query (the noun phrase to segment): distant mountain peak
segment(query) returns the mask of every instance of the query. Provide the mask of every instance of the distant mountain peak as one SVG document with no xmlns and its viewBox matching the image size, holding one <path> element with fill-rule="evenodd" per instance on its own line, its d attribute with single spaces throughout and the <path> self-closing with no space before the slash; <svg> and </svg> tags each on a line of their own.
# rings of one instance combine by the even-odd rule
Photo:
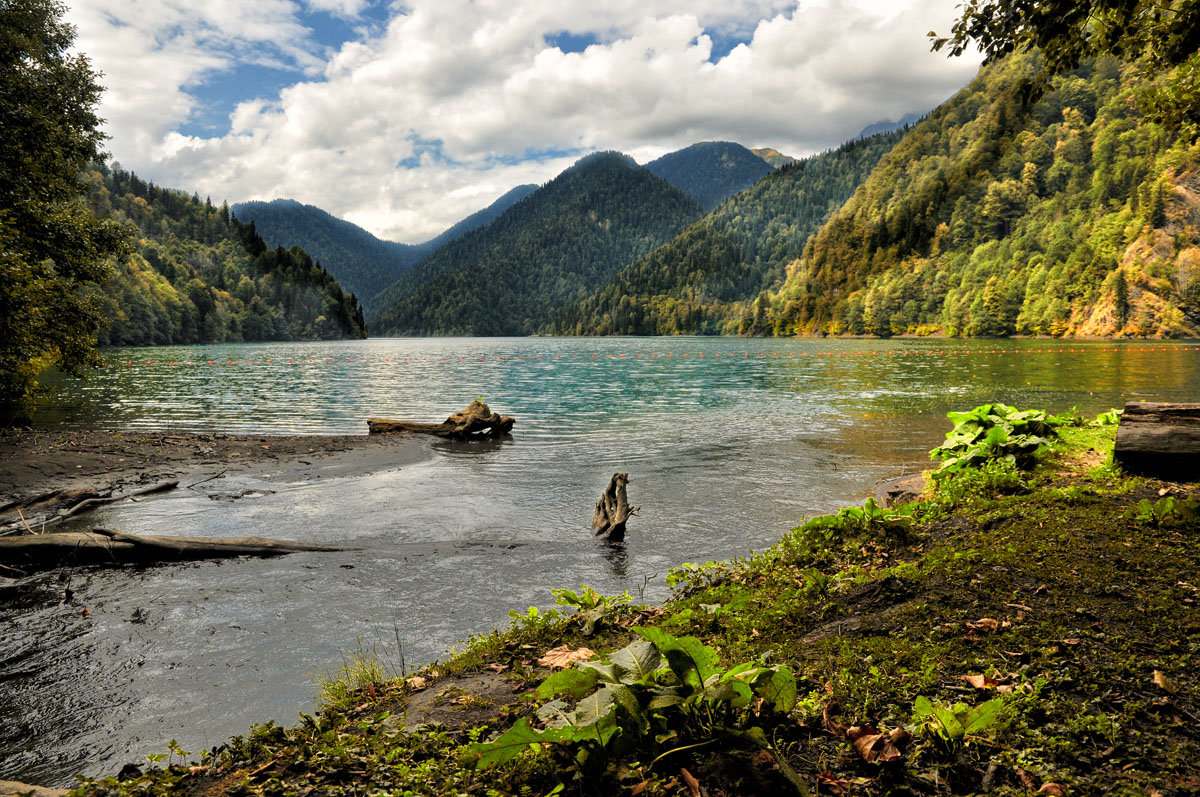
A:
<svg viewBox="0 0 1200 797">
<path fill-rule="evenodd" d="M 696 143 L 647 163 L 645 168 L 693 198 L 706 210 L 711 210 L 731 196 L 753 185 L 772 170 L 771 166 L 747 148 L 734 142 L 710 141 Z"/>
</svg>

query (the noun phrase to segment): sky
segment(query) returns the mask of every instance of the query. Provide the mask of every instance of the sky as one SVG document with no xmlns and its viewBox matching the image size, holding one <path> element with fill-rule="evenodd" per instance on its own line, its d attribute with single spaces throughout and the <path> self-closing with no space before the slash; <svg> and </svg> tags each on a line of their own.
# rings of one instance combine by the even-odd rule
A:
<svg viewBox="0 0 1200 797">
<path fill-rule="evenodd" d="M 76 48 L 88 56 L 106 88 L 100 108 L 114 161 L 159 184 L 230 202 L 290 198 L 325 209 L 387 239 L 410 243 L 427 240 L 520 183 L 545 183 L 580 157 L 596 150 L 620 150 L 642 162 L 699 141 L 726 140 L 800 157 L 838 145 L 868 125 L 930 110 L 971 80 L 981 59 L 928 52 L 927 31 L 948 32 L 958 0 L 373 0 L 70 0 L 67 18 L 78 30 Z"/>
</svg>

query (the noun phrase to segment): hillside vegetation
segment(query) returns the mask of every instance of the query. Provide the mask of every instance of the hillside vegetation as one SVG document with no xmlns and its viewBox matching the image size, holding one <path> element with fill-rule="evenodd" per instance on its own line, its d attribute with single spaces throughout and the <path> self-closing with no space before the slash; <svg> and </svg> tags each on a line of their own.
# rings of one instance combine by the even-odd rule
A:
<svg viewBox="0 0 1200 797">
<path fill-rule="evenodd" d="M 560 334 L 713 334 L 738 331 L 744 325 L 741 306 L 785 278 L 785 265 L 799 257 L 808 238 L 846 201 L 879 161 L 905 134 L 898 131 L 843 145 L 837 149 L 785 165 L 683 231 L 671 241 L 624 268 L 598 292 L 565 311 L 550 328 Z"/>
<path fill-rule="evenodd" d="M 149 345 L 236 341 L 361 338 L 367 336 L 361 310 L 354 295 L 345 293 L 337 281 L 298 247 L 268 249 L 251 224 L 241 224 L 225 206 L 217 208 L 195 196 L 153 185 L 128 172 L 101 167 L 88 175 L 90 205 L 95 216 L 130 223 L 135 229 L 135 252 L 115 269 L 113 277 L 101 288 L 99 297 L 108 326 L 99 332 L 99 345 Z"/>
<path fill-rule="evenodd" d="M 617 269 L 664 242 L 703 213 L 695 201 L 622 154 L 607 152 L 587 156 L 489 225 L 443 247 L 394 283 L 372 303 L 372 328 L 379 334 L 424 335 L 526 335 L 540 330 L 568 304 L 579 301 L 602 285 Z"/>
<path fill-rule="evenodd" d="M 780 291 L 756 304 L 753 332 L 766 334 L 865 333 L 875 334 L 1177 336 L 1200 332 L 1200 150 L 1142 115 L 1134 70 L 1106 57 L 1056 78 L 1043 93 L 1033 89 L 1038 63 L 1035 55 L 1014 55 L 984 69 L 970 85 L 924 120 L 885 158 L 847 204 L 813 238 Z"/>
</svg>

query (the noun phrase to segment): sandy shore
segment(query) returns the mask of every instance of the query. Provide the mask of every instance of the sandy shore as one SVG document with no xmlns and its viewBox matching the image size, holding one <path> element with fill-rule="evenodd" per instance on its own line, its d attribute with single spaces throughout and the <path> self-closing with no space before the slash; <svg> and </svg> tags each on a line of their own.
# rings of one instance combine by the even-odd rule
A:
<svg viewBox="0 0 1200 797">
<path fill-rule="evenodd" d="M 7 430 L 0 432 L 0 503 L 61 488 L 130 489 L 171 479 L 180 480 L 181 486 L 212 477 L 244 474 L 262 477 L 312 478 L 370 472 L 410 464 L 429 456 L 429 438 L 401 434 L 393 435 L 284 436 L 87 431 Z"/>
</svg>

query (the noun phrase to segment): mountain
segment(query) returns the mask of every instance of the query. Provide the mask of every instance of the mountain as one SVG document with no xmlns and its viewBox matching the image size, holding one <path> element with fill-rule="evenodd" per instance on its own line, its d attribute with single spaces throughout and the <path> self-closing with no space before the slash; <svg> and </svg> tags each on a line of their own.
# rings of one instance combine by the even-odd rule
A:
<svg viewBox="0 0 1200 797">
<path fill-rule="evenodd" d="M 445 245 L 476 229 L 486 226 L 496 220 L 508 209 L 536 191 L 539 186 L 532 184 L 524 184 L 511 189 L 487 207 L 468 216 L 431 240 L 416 246 L 424 251 L 424 257 Z"/>
<path fill-rule="evenodd" d="M 339 218 L 316 206 L 302 204 L 292 199 L 277 199 L 269 202 L 255 201 L 235 204 L 231 210 L 241 220 L 254 223 L 257 232 L 269 246 L 298 244 L 334 274 L 345 287 L 366 301 L 423 257 L 425 252 L 416 246 L 381 240 L 357 225 Z"/>
<path fill-rule="evenodd" d="M 881 121 L 866 126 L 855 135 L 853 140 L 864 138 L 882 133 L 892 132 L 913 124 L 919 121 L 923 116 L 923 114 L 917 113 L 908 113 L 896 121 Z"/>
<path fill-rule="evenodd" d="M 730 142 L 701 142 L 669 154 L 645 164 L 645 168 L 696 200 L 706 211 L 710 211 L 727 198 L 747 188 L 772 171 L 771 166 L 744 146 Z"/>
<path fill-rule="evenodd" d="M 777 169 L 797 161 L 797 159 L 787 156 L 772 148 L 754 148 L 749 151 L 766 162 L 773 167 Z"/>
<path fill-rule="evenodd" d="M 244 224 L 233 218 L 227 205 L 217 209 L 197 196 L 153 185 L 128 172 L 101 167 L 88 173 L 89 199 L 93 214 L 128 223 L 134 228 L 136 252 L 120 264 L 98 297 L 111 324 L 99 334 L 99 345 L 152 345 L 239 341 L 365 338 L 366 329 L 356 297 L 343 291 L 338 282 L 298 247 L 269 249 L 251 224 Z"/>
<path fill-rule="evenodd" d="M 735 303 L 752 301 L 760 292 L 782 282 L 787 264 L 799 257 L 809 236 L 844 202 L 904 133 L 896 132 L 846 144 L 839 148 L 784 166 L 729 200 L 658 249 L 627 266 L 595 294 L 560 314 L 551 328 L 560 334 L 711 334 L 736 331 L 740 311 Z"/>
<path fill-rule="evenodd" d="M 982 70 L 971 84 L 913 128 L 812 240 L 781 290 L 757 310 L 753 332 L 783 334 L 825 332 L 981 335 L 1193 336 L 1200 326 L 1200 149 L 1140 114 L 1138 74 L 1112 58 L 1091 62 L 1037 90 L 1038 61 L 1032 56 L 1011 56 Z"/>
<path fill-rule="evenodd" d="M 664 242 L 703 213 L 696 201 L 620 153 L 605 152 L 587 156 L 500 216 L 496 221 L 444 246 L 388 288 L 376 301 L 386 303 L 370 309 L 373 329 L 382 334 L 420 335 L 441 334 L 486 335 L 527 335 L 545 326 L 562 308 L 590 294 L 622 266 Z"/>
<path fill-rule="evenodd" d="M 334 216 L 318 207 L 287 199 L 235 204 L 232 209 L 239 219 L 253 222 L 268 245 L 299 245 L 325 266 L 345 287 L 358 295 L 364 304 L 408 269 L 439 248 L 474 229 L 487 225 L 514 204 L 537 189 L 535 185 L 521 185 L 509 191 L 487 207 L 468 216 L 430 241 L 413 245 L 382 240 L 354 224 Z"/>
</svg>

